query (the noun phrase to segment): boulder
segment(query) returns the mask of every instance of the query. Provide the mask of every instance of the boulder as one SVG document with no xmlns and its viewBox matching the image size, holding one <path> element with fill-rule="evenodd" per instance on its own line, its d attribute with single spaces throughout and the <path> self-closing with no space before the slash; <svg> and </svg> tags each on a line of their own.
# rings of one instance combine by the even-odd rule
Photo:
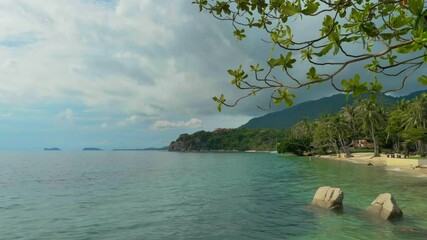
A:
<svg viewBox="0 0 427 240">
<path fill-rule="evenodd" d="M 398 219 L 402 217 L 403 215 L 402 211 L 401 211 L 392 195 L 389 193 L 383 193 L 378 196 L 371 204 L 366 210 L 369 214 L 377 216 L 385 220 L 389 220 Z"/>
<path fill-rule="evenodd" d="M 316 192 L 313 199 L 312 204 L 312 205 L 323 208 L 339 210 L 343 208 L 343 206 L 342 202 L 344 198 L 344 194 L 342 190 L 339 188 L 335 188 L 327 186 L 323 186 L 325 187 L 320 187 Z"/>
</svg>

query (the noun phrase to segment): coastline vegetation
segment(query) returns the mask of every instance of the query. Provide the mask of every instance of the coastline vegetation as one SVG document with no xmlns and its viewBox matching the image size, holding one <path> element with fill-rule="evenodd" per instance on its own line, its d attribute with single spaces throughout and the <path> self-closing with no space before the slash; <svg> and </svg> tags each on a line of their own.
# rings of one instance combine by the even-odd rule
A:
<svg viewBox="0 0 427 240">
<path fill-rule="evenodd" d="M 402 99 L 392 104 L 382 104 L 374 94 L 371 98 L 360 98 L 345 106 L 339 112 L 332 114 L 324 114 L 320 118 L 310 121 L 304 118 L 288 129 L 261 129 L 257 128 L 217 129 L 211 132 L 201 131 L 191 134 L 182 134 L 168 146 L 168 151 L 247 151 L 251 150 L 260 151 L 276 151 L 280 153 L 292 153 L 297 155 L 342 154 L 350 158 L 354 152 L 373 152 L 373 156 L 378 156 L 382 153 L 398 153 L 406 156 L 418 154 L 423 157 L 427 155 L 427 92 L 411 100 Z"/>
<path fill-rule="evenodd" d="M 277 149 L 279 153 L 289 152 L 299 155 L 304 155 L 334 153 L 344 153 L 347 157 L 351 157 L 351 148 L 359 141 L 364 141 L 366 145 L 370 145 L 373 149 L 374 156 L 379 156 L 380 152 L 390 152 L 403 154 L 407 156 L 411 154 L 418 154 L 423 157 L 426 157 L 427 129 L 427 94 L 423 94 L 410 101 L 403 99 L 392 107 L 385 107 L 378 102 L 375 98 L 359 100 L 352 104 L 342 108 L 340 112 L 333 114 L 324 115 L 320 118 L 310 122 L 306 118 L 295 124 L 289 131 L 289 135 L 280 141 Z"/>
<path fill-rule="evenodd" d="M 276 147 L 279 140 L 287 137 L 288 133 L 287 131 L 275 129 L 247 129 L 240 128 L 236 129 L 217 129 L 211 132 L 205 131 L 199 131 L 193 134 L 181 134 L 178 139 L 172 142 L 169 146 L 168 150 L 171 151 L 246 151 L 252 150 L 259 151 L 271 151 L 276 150 Z"/>
</svg>

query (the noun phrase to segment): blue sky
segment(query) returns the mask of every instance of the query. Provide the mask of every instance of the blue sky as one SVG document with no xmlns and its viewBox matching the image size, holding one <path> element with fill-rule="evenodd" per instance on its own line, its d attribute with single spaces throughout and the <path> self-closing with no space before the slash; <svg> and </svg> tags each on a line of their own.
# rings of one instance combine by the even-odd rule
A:
<svg viewBox="0 0 427 240">
<path fill-rule="evenodd" d="M 232 97 L 241 94 L 231 87 L 226 70 L 243 64 L 247 65 L 265 61 L 271 47 L 261 42 L 262 34 L 255 32 L 244 42 L 236 42 L 229 24 L 215 20 L 207 14 L 198 12 L 198 7 L 191 4 L 191 0 L 59 0 L 52 1 L 40 0 L 1 0 L 0 5 L 0 132 L 0 150 L 40 149 L 54 146 L 66 150 L 78 150 L 84 147 L 117 148 L 138 148 L 167 145 L 181 133 L 215 129 L 219 127 L 238 127 L 253 117 L 267 114 L 257 108 L 256 104 L 265 99 L 263 95 L 245 102 L 236 108 L 217 113 L 212 97 L 221 93 Z M 335 93 L 328 84 L 300 92 L 298 101 L 315 99 Z M 310 22 L 298 26 L 303 37 L 314 22 Z M 410 92 L 417 87 L 409 87 L 406 92 Z"/>
</svg>

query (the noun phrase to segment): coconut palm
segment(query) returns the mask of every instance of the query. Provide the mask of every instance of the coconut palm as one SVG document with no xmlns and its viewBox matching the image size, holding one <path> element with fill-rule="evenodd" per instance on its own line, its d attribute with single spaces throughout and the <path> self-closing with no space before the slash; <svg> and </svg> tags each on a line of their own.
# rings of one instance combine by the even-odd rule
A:
<svg viewBox="0 0 427 240">
<path fill-rule="evenodd" d="M 397 105 L 393 110 L 388 113 L 388 118 L 387 125 L 385 131 L 387 134 L 387 141 L 390 140 L 393 144 L 393 148 L 395 152 L 399 152 L 401 148 L 402 137 L 402 133 L 404 129 L 403 125 L 404 119 L 404 114 L 406 110 L 406 109 L 401 106 Z"/>
<path fill-rule="evenodd" d="M 369 134 L 372 139 L 374 143 L 374 156 L 379 156 L 379 143 L 377 135 L 378 129 L 384 124 L 385 120 L 385 115 L 384 110 L 381 105 L 379 105 L 377 101 L 372 99 L 366 99 L 359 102 L 357 106 L 357 116 L 361 124 L 362 130 Z"/>
<path fill-rule="evenodd" d="M 312 144 L 317 148 L 321 148 L 326 147 L 332 148 L 337 155 L 339 152 L 338 142 L 337 137 L 335 131 L 332 130 L 330 124 L 331 119 L 331 115 L 323 115 L 320 119 L 316 120 L 314 124 L 313 135 L 313 140 Z"/>
<path fill-rule="evenodd" d="M 413 141 L 416 142 L 418 151 L 422 156 L 425 156 L 425 144 L 427 132 L 427 93 L 417 97 L 414 101 L 410 103 L 407 109 L 404 114 L 404 121 L 403 125 L 405 129 L 405 134 L 409 141 Z"/>
<path fill-rule="evenodd" d="M 351 131 L 352 137 L 358 137 L 359 135 L 359 127 L 360 127 L 357 121 L 357 112 L 356 105 L 352 104 L 354 105 L 347 105 L 341 109 L 341 114 L 346 122 L 349 124 Z"/>
<path fill-rule="evenodd" d="M 333 131 L 336 136 L 338 140 L 339 144 L 346 155 L 346 157 L 352 157 L 352 156 L 349 150 L 349 147 L 351 140 L 352 133 L 349 131 L 350 127 L 350 125 L 344 118 L 341 114 L 335 114 L 334 116 L 333 114 L 328 122 L 331 131 Z"/>
</svg>

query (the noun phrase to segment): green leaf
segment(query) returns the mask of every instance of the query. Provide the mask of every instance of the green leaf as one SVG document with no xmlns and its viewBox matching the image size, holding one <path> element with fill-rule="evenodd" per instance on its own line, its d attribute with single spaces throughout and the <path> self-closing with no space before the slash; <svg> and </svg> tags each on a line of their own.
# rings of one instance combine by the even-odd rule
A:
<svg viewBox="0 0 427 240">
<path fill-rule="evenodd" d="M 383 40 L 388 40 L 394 37 L 394 34 L 392 33 L 381 33 L 380 35 Z"/>
<path fill-rule="evenodd" d="M 346 37 L 340 40 L 342 42 L 354 42 L 358 40 L 359 38 L 360 40 L 360 36 L 354 36 L 352 37 Z"/>
<path fill-rule="evenodd" d="M 416 51 L 417 50 L 419 46 L 418 47 L 416 43 L 413 43 L 411 44 L 396 48 L 396 52 L 399 53 L 404 54 Z"/>
<path fill-rule="evenodd" d="M 282 102 L 282 98 L 275 98 L 273 101 L 274 104 L 280 104 Z"/>
<path fill-rule="evenodd" d="M 422 0 L 408 0 L 407 3 L 408 6 L 411 13 L 415 15 L 421 15 L 421 14 L 423 10 L 424 5 L 424 1 Z"/>
<path fill-rule="evenodd" d="M 327 54 L 332 48 L 334 45 L 334 43 L 331 43 L 329 44 L 322 49 L 319 53 L 315 53 L 315 55 L 319 56 L 323 56 Z"/>
<path fill-rule="evenodd" d="M 367 83 L 363 83 L 361 84 L 356 86 L 354 90 L 353 91 L 353 95 L 356 97 L 361 95 L 367 92 L 368 92 Z"/>
<path fill-rule="evenodd" d="M 309 1 L 308 0 L 306 8 L 303 11 L 302 9 L 302 13 L 306 15 L 310 15 L 316 13 L 316 12 L 318 9 L 320 5 L 320 3 L 316 2 L 313 0 Z"/>
<path fill-rule="evenodd" d="M 425 75 L 423 75 L 419 77 L 417 81 L 423 85 L 427 85 L 427 76 Z"/>
<path fill-rule="evenodd" d="M 245 37 L 246 39 L 246 35 L 244 34 L 245 30 L 243 29 L 236 29 L 233 33 L 234 35 L 237 39 L 238 40 L 240 41 L 244 39 Z"/>
<path fill-rule="evenodd" d="M 284 99 L 286 105 L 289 107 L 292 107 L 294 103 L 291 99 L 287 98 Z"/>
<path fill-rule="evenodd" d="M 281 13 L 289 17 L 290 16 L 297 14 L 299 11 L 299 9 L 294 5 L 290 2 L 287 1 L 281 5 Z"/>
<path fill-rule="evenodd" d="M 318 75 L 316 71 L 316 68 L 314 67 L 312 67 L 308 70 L 310 71 L 306 74 L 308 79 L 312 81 L 319 80 L 321 79 Z"/>
<path fill-rule="evenodd" d="M 382 85 L 382 84 L 378 82 L 378 79 L 376 75 L 375 77 L 375 81 L 370 83 L 371 86 L 371 90 L 375 92 L 379 92 L 381 91 L 383 86 Z"/>
<path fill-rule="evenodd" d="M 277 33 L 276 32 L 272 32 L 270 35 L 271 38 L 273 42 L 277 44 L 279 41 L 279 37 Z"/>
<path fill-rule="evenodd" d="M 377 37 L 379 33 L 379 30 L 378 30 L 373 22 L 368 22 L 366 23 L 361 25 L 362 30 L 370 37 Z"/>
<path fill-rule="evenodd" d="M 220 112 L 222 111 L 222 104 L 218 104 L 217 110 Z"/>
</svg>

